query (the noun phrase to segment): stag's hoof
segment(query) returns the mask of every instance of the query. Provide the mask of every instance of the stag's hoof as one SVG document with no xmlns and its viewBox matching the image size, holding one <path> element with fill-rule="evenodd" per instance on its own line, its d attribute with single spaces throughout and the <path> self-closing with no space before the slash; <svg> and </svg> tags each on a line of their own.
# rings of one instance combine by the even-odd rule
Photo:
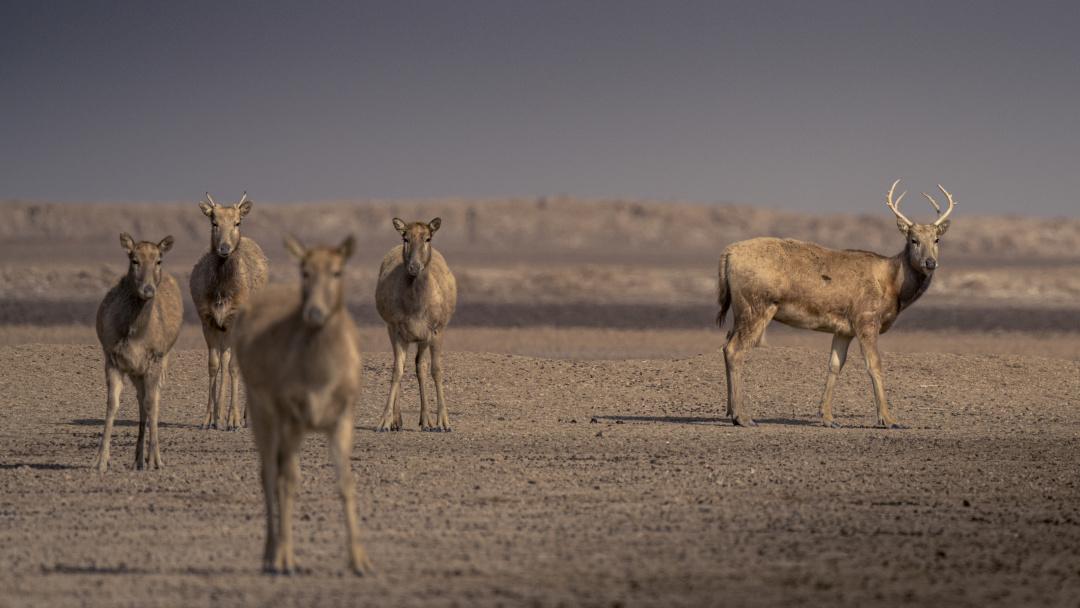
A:
<svg viewBox="0 0 1080 608">
<path fill-rule="evenodd" d="M 757 423 L 752 419 L 748 417 L 737 417 L 732 419 L 734 426 L 747 427 L 756 427 Z"/>
<path fill-rule="evenodd" d="M 825 428 L 830 428 L 835 429 L 842 428 L 841 424 L 833 420 L 829 420 L 827 421 L 823 421 L 822 423 Z"/>
<path fill-rule="evenodd" d="M 350 560 L 350 569 L 353 574 L 359 577 L 368 576 L 373 576 L 375 572 L 373 565 L 367 557 L 362 557 L 362 558 Z"/>
<path fill-rule="evenodd" d="M 96 469 L 98 473 L 106 473 L 108 469 L 108 465 L 109 457 L 107 456 L 103 457 L 99 456 L 95 461 L 93 465 Z"/>
</svg>

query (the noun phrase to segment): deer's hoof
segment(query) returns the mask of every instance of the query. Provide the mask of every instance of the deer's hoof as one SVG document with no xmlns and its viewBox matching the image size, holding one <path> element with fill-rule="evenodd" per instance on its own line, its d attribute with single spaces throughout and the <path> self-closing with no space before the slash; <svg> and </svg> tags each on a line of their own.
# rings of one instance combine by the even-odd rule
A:
<svg viewBox="0 0 1080 608">
<path fill-rule="evenodd" d="M 735 417 L 737 418 L 733 418 L 733 423 L 735 426 L 746 427 L 756 427 L 757 423 L 750 418 Z"/>
<path fill-rule="evenodd" d="M 823 421 L 823 426 L 826 428 L 830 428 L 835 429 L 842 428 L 841 424 L 833 420 L 829 420 L 827 421 Z"/>
</svg>

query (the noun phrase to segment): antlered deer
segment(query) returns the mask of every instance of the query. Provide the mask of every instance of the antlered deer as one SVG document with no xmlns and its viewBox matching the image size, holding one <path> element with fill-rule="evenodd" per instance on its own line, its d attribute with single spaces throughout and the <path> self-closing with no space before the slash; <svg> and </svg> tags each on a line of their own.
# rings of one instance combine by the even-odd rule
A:
<svg viewBox="0 0 1080 608">
<path fill-rule="evenodd" d="M 204 429 L 217 428 L 237 429 L 247 417 L 240 413 L 239 377 L 229 344 L 229 333 L 235 313 L 267 282 L 268 264 L 266 256 L 254 240 L 240 234 L 241 219 L 250 213 L 253 205 L 245 192 L 241 200 L 233 206 L 217 205 L 207 192 L 206 201 L 200 203 L 200 210 L 211 220 L 211 248 L 198 261 L 192 271 L 189 282 L 191 295 L 197 309 L 208 350 L 209 389 L 206 414 L 203 421 Z M 221 418 L 226 376 L 230 378 L 230 400 L 225 422 Z"/>
<path fill-rule="evenodd" d="M 135 458 L 136 468 L 143 469 L 144 465 L 159 468 L 163 465 L 158 441 L 158 422 L 161 387 L 165 377 L 170 352 L 178 337 L 182 322 L 183 308 L 180 289 L 175 279 L 161 269 L 162 256 L 173 246 L 173 237 L 167 236 L 158 243 L 146 242 L 135 243 L 130 235 L 122 233 L 119 239 L 129 258 L 128 272 L 106 295 L 97 311 L 96 331 L 104 352 L 107 388 L 106 418 L 96 463 L 99 473 L 107 470 L 110 458 L 110 443 L 114 420 L 119 408 L 124 374 L 130 378 L 136 389 L 139 411 L 139 427 Z M 149 426 L 149 443 L 144 456 L 144 442 Z"/>
<path fill-rule="evenodd" d="M 721 307 L 716 322 L 721 325 L 729 308 L 733 313 L 733 324 L 724 347 L 728 394 L 728 414 L 739 427 L 755 425 L 743 403 L 741 369 L 746 352 L 753 347 L 771 319 L 793 327 L 833 333 L 831 357 L 820 409 L 821 423 L 829 428 L 839 426 L 833 419 L 832 402 L 835 383 L 844 365 L 849 345 L 854 336 L 859 340 L 873 385 L 879 426 L 893 429 L 899 426 L 888 409 L 877 343 L 878 335 L 888 330 L 901 312 L 918 299 L 929 286 L 938 262 L 938 240 L 948 229 L 955 202 L 951 194 L 939 185 L 949 204 L 944 214 L 931 195 L 923 193 L 940 215 L 932 224 L 915 224 L 898 209 L 905 193 L 893 202 L 897 179 L 887 193 L 886 204 L 896 217 L 897 227 L 906 239 L 905 248 L 892 258 L 860 250 L 834 250 L 812 243 L 789 239 L 757 238 L 731 244 L 722 253 L 719 266 L 718 302 Z"/>
</svg>

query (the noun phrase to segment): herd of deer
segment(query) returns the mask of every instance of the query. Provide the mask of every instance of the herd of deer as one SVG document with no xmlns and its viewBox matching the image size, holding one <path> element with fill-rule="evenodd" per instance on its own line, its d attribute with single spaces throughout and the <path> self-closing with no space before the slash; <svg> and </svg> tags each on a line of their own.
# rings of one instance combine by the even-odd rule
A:
<svg viewBox="0 0 1080 608">
<path fill-rule="evenodd" d="M 285 239 L 286 250 L 300 262 L 300 286 L 267 285 L 268 260 L 254 240 L 241 235 L 240 226 L 253 207 L 246 194 L 233 206 L 217 205 L 209 194 L 199 207 L 211 223 L 211 247 L 194 266 L 189 283 L 208 349 L 209 390 L 203 427 L 235 430 L 250 421 L 260 460 L 266 512 L 265 571 L 287 573 L 294 570 L 291 518 L 299 474 L 299 447 L 307 432 L 326 432 L 344 506 L 350 567 L 360 575 L 371 568 L 360 542 L 350 465 L 355 404 L 359 395 L 361 366 L 357 329 L 345 306 L 343 267 L 355 248 L 351 235 L 336 247 L 305 247 L 291 237 Z M 956 201 L 939 185 L 949 204 L 944 213 L 931 195 L 924 194 L 939 216 L 932 224 L 915 224 L 899 211 L 903 194 L 894 201 L 895 181 L 885 199 L 905 240 L 905 248 L 892 258 L 860 250 L 836 250 L 797 240 L 762 237 L 730 244 L 720 255 L 717 323 L 721 325 L 729 309 L 735 318 L 723 349 L 727 375 L 727 412 L 736 426 L 755 425 L 743 404 L 741 370 L 747 351 L 759 342 L 769 321 L 834 334 L 820 415 L 823 426 L 838 427 L 832 416 L 833 391 L 853 337 L 859 340 L 872 381 L 879 427 L 899 428 L 886 402 L 877 339 L 927 289 L 937 265 L 939 237 L 945 233 Z M 135 468 L 162 467 L 158 434 L 160 393 L 172 348 L 182 325 L 183 307 L 178 281 L 162 271 L 162 258 L 174 245 L 171 235 L 158 242 L 137 242 L 125 232 L 119 239 L 129 258 L 128 272 L 107 294 L 98 309 L 96 327 L 105 357 L 107 401 L 105 424 L 95 466 L 102 473 L 108 469 L 111 434 L 125 374 L 135 386 L 140 417 Z M 444 258 L 430 243 L 442 221 L 407 223 L 394 217 L 393 226 L 403 240 L 382 259 L 376 290 L 376 307 L 387 326 L 394 358 L 390 391 L 377 431 L 399 431 L 403 425 L 398 400 L 409 344 L 416 343 L 416 372 L 420 386 L 420 429 L 427 431 L 451 431 L 443 392 L 441 359 L 443 334 L 456 305 L 456 282 Z M 429 367 L 436 389 L 437 412 L 433 418 L 424 386 Z M 238 382 L 243 376 L 249 405 L 241 414 Z M 221 414 L 227 375 L 230 387 L 228 410 Z"/>
</svg>

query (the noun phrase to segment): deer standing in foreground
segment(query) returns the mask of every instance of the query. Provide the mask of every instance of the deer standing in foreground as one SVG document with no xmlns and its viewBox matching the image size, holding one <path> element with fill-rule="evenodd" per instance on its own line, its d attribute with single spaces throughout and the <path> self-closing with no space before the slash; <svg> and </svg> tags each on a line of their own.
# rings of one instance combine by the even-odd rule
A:
<svg viewBox="0 0 1080 608">
<path fill-rule="evenodd" d="M 378 431 L 402 430 L 402 420 L 398 400 L 409 344 L 417 343 L 415 364 L 420 396 L 420 426 L 423 431 L 451 431 L 443 390 L 442 365 L 443 332 L 453 315 L 456 304 L 456 282 L 443 257 L 431 244 L 432 237 L 442 224 L 439 217 L 427 223 L 417 222 L 407 224 L 399 218 L 393 218 L 393 227 L 400 233 L 403 242 L 389 251 L 382 260 L 376 290 L 376 304 L 379 314 L 386 323 L 393 351 L 394 364 L 389 395 Z M 425 384 L 430 359 L 430 374 L 434 380 L 438 410 L 437 420 L 431 416 Z"/>
<path fill-rule="evenodd" d="M 191 295 L 197 309 L 208 350 L 208 364 L 209 386 L 207 408 L 203 423 L 204 429 L 219 428 L 237 430 L 246 419 L 246 413 L 240 414 L 239 375 L 229 347 L 229 334 L 234 315 L 267 282 L 268 261 L 262 250 L 254 240 L 240 234 L 241 219 L 249 214 L 253 205 L 245 192 L 241 200 L 233 206 L 219 206 L 207 192 L 205 202 L 200 202 L 200 210 L 211 220 L 211 248 L 198 261 L 192 271 L 189 282 Z M 230 379 L 230 397 L 226 421 L 221 419 L 226 376 Z"/>
<path fill-rule="evenodd" d="M 944 214 L 931 195 L 923 193 L 940 216 L 931 224 L 916 224 L 903 215 L 898 207 L 906 192 L 893 202 L 897 179 L 886 195 L 886 205 L 894 213 L 899 231 L 905 238 L 905 249 L 891 258 L 860 250 L 833 250 L 810 242 L 766 237 L 732 243 L 720 255 L 717 324 L 721 325 L 729 308 L 733 311 L 733 323 L 723 349 L 727 376 L 728 414 L 737 426 L 751 426 L 755 424 L 743 405 L 741 369 L 747 351 L 755 345 L 771 319 L 793 327 L 833 333 L 830 361 L 820 409 L 821 423 L 827 427 L 839 427 L 833 418 L 832 403 L 835 383 L 843 367 L 852 337 L 859 340 L 873 385 L 878 427 L 899 428 L 887 405 L 877 341 L 878 335 L 888 330 L 901 312 L 917 300 L 929 286 L 938 262 L 938 240 L 948 229 L 955 202 L 951 194 L 939 185 L 949 204 Z"/>
<path fill-rule="evenodd" d="M 372 567 L 360 542 L 351 468 L 354 409 L 361 387 L 361 362 L 358 331 L 344 304 L 343 266 L 352 253 L 354 241 L 350 235 L 340 246 L 306 249 L 292 238 L 286 240 L 286 249 L 300 261 L 302 279 L 300 291 L 288 286 L 273 286 L 256 295 L 238 318 L 234 331 L 233 342 L 248 395 L 253 432 L 260 459 L 266 514 L 266 542 L 264 552 L 264 571 L 290 574 L 295 568 L 292 534 L 293 508 L 300 475 L 299 460 L 302 439 L 310 432 L 327 433 L 331 461 L 335 467 L 345 516 L 349 562 L 355 574 L 363 574 Z"/>
<path fill-rule="evenodd" d="M 170 235 L 157 243 L 145 242 L 135 243 L 130 235 L 122 233 L 119 239 L 129 258 L 128 273 L 106 294 L 97 311 L 96 332 L 104 352 L 107 389 L 107 404 L 104 428 L 95 464 L 99 472 L 107 471 L 110 458 L 110 444 L 114 421 L 119 408 L 124 374 L 130 378 L 136 389 L 139 409 L 139 427 L 134 466 L 141 470 L 145 466 L 162 467 L 158 434 L 158 423 L 161 389 L 166 373 L 169 354 L 178 337 L 183 318 L 183 306 L 179 286 L 173 277 L 163 272 L 161 264 L 163 255 L 171 249 L 174 240 Z M 149 426 L 149 443 L 144 455 L 144 442 Z"/>
</svg>

